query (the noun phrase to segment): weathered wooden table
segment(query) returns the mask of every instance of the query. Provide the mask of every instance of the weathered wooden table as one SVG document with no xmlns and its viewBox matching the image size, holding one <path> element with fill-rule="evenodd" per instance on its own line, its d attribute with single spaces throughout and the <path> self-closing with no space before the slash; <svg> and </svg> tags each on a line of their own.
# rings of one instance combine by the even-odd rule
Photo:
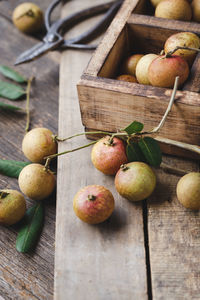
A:
<svg viewBox="0 0 200 300">
<path fill-rule="evenodd" d="M 103 175 L 94 168 L 90 160 L 90 149 L 86 149 L 58 158 L 57 211 L 55 273 L 55 300 L 73 299 L 77 300 L 104 299 L 141 300 L 152 299 L 172 300 L 187 299 L 199 299 L 200 295 L 200 249 L 200 223 L 199 212 L 194 212 L 184 209 L 178 202 L 175 195 L 175 187 L 179 177 L 167 174 L 161 170 L 157 171 L 158 183 L 155 193 L 147 202 L 133 204 L 118 196 L 114 188 L 112 177 Z M 53 292 L 53 264 L 55 207 L 53 203 L 47 205 L 47 211 L 45 225 L 41 239 L 34 253 L 27 255 L 18 254 L 15 250 L 15 229 L 1 228 L 1 237 L 0 284 L 1 296 L 6 299 L 51 299 Z M 83 131 L 80 115 L 76 88 L 76 84 L 91 55 L 91 52 L 69 51 L 62 53 L 60 73 L 59 122 L 59 136 L 64 137 Z M 32 120 L 32 126 L 46 126 L 56 131 L 57 123 L 56 119 L 58 76 L 58 63 L 53 60 L 53 56 L 49 55 L 31 64 L 29 69 L 27 64 L 21 68 L 27 74 L 37 73 L 37 79 L 33 91 L 32 105 L 34 109 Z M 116 209 L 109 221 L 97 226 L 90 226 L 77 219 L 72 208 L 72 200 L 75 193 L 83 186 L 96 183 L 104 185 L 112 191 L 116 201 Z M 20 147 L 25 121 L 24 117 L 1 113 L 1 156 L 12 159 L 22 159 Z M 8 41 L 1 29 L 1 50 L 0 55 L 3 63 L 11 63 L 11 59 L 24 48 L 34 44 L 33 40 L 18 33 L 8 21 L 0 16 L 0 22 L 7 33 Z M 189 170 L 199 170 L 198 162 L 164 156 L 164 161 L 176 166 Z M 68 3 L 63 9 L 63 16 L 71 12 L 91 5 L 91 1 L 74 0 Z M 60 144 L 59 151 L 73 148 L 88 142 L 86 138 L 81 137 Z M 17 186 L 16 182 L 0 177 L 1 186 Z M 92 20 L 71 32 L 75 34 L 92 23 Z M 8 2 L 3 2 L 0 7 L 4 7 L 4 12 L 8 17 Z M 94 0 L 92 4 L 105 2 L 105 0 Z M 39 5 L 45 7 L 46 1 Z M 16 137 L 16 130 L 20 133 Z"/>
<path fill-rule="evenodd" d="M 45 225 L 38 245 L 34 252 L 28 255 L 18 253 L 15 248 L 16 234 L 16 227 L 6 228 L 1 225 L 0 232 L 0 295 L 5 299 L 53 299 L 54 255 L 55 242 L 54 238 L 55 226 L 55 196 L 46 205 Z M 49 127 L 53 132 L 57 133 L 58 113 L 58 95 L 59 73 L 59 55 L 54 55 L 50 54 L 35 62 L 16 68 L 27 76 L 35 76 L 36 78 L 32 88 L 31 97 L 31 127 Z M 18 5 L 21 1 L 0 1 L 0 64 L 13 66 L 16 58 L 21 52 L 34 45 L 37 41 L 35 38 L 29 37 L 21 33 L 13 26 L 10 18 L 14 7 Z M 4 111 L 0 111 L 0 137 L 1 141 L 0 152 L 0 158 L 21 160 L 25 160 L 21 148 L 21 144 L 24 133 L 26 118 L 25 114 L 17 113 L 7 113 Z M 17 180 L 5 177 L 0 175 L 0 188 L 10 187 L 18 189 Z M 48 6 L 49 0 L 44 1 L 35 1 L 43 10 Z M 25 107 L 25 101 L 17 101 L 16 105 Z M 35 202 L 28 200 L 28 207 Z M 13 103 L 9 100 L 8 103 Z"/>
</svg>

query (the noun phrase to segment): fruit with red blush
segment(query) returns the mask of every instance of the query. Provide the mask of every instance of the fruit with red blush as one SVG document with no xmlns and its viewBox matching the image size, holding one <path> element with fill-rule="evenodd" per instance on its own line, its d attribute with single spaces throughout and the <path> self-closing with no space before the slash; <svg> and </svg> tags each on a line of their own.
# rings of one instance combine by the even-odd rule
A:
<svg viewBox="0 0 200 300">
<path fill-rule="evenodd" d="M 76 215 L 83 221 L 89 224 L 97 224 L 103 222 L 110 217 L 114 209 L 114 199 L 112 194 L 109 190 L 102 186 L 98 185 L 90 185 L 83 188 L 79 191 L 78 191 L 73 200 L 73 208 Z"/>
<path fill-rule="evenodd" d="M 127 163 L 128 161 L 127 159 L 125 146 L 123 141 L 120 139 L 116 137 L 112 138 L 108 136 L 101 138 L 94 146 L 93 146 L 91 154 L 91 158 L 92 162 L 96 169 L 107 175 L 115 175 L 116 173 L 119 169 L 121 165 Z"/>
</svg>

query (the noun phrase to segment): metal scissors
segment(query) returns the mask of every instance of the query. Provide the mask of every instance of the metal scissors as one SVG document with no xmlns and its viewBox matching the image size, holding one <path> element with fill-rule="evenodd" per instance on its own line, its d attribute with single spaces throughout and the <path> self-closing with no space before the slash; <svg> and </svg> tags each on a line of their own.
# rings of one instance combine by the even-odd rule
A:
<svg viewBox="0 0 200 300">
<path fill-rule="evenodd" d="M 58 4 L 62 2 L 62 0 L 54 0 L 47 9 L 45 13 L 44 21 L 47 33 L 41 42 L 37 44 L 28 50 L 22 53 L 16 60 L 15 65 L 17 65 L 31 61 L 43 55 L 49 51 L 57 49 L 61 50 L 69 48 L 74 49 L 91 50 L 96 49 L 97 45 L 85 44 L 90 41 L 99 35 L 102 31 L 106 29 L 115 15 L 124 0 L 118 0 L 95 6 L 88 8 L 72 14 L 63 19 L 58 20 L 51 24 L 51 15 L 53 11 Z M 87 31 L 80 35 L 76 37 L 71 39 L 65 40 L 62 35 L 73 27 L 77 24 L 89 18 L 105 12 L 106 12 L 100 21 L 93 27 Z M 72 1 L 70 0 L 65 0 L 65 2 Z"/>
</svg>

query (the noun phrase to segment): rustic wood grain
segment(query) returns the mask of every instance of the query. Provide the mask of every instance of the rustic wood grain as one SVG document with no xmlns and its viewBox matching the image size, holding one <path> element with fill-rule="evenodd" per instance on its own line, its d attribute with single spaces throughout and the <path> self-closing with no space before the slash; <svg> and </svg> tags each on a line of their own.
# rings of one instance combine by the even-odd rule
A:
<svg viewBox="0 0 200 300">
<path fill-rule="evenodd" d="M 200 254 L 200 212 L 186 209 L 178 202 L 175 192 L 177 183 L 180 177 L 170 174 L 170 175 L 160 170 L 157 173 L 158 182 L 156 191 L 148 202 L 148 222 L 149 244 L 151 267 L 152 287 L 153 299 L 157 300 L 166 299 L 174 300 L 193 299 L 199 299 L 200 291 L 200 276 L 199 272 L 200 266 L 200 262 L 199 258 Z M 165 161 L 174 167 L 181 168 L 187 171 L 200 171 L 200 165 L 196 162 L 194 162 L 166 157 Z"/>
<path fill-rule="evenodd" d="M 45 223 L 42 235 L 36 248 L 31 254 L 22 254 L 17 252 L 15 248 L 17 226 L 13 226 L 9 228 L 1 226 L 0 245 L 0 295 L 4 300 L 13 299 L 53 299 L 54 261 L 54 245 L 55 241 L 54 237 L 55 225 L 55 195 L 46 201 L 45 210 Z M 35 75 L 36 79 L 32 86 L 30 107 L 31 105 L 31 127 L 40 127 L 42 126 L 50 128 L 53 132 L 57 133 L 57 124 L 59 67 L 54 56 L 52 60 L 52 55 L 48 55 L 40 60 L 15 68 L 28 77 Z M 13 7 L 17 5 L 20 1 L 2 1 L 0 4 L 0 37 L 1 41 L 0 48 L 0 63 L 13 67 L 17 55 L 35 44 L 37 40 L 24 35 L 17 30 L 13 26 L 7 19 L 11 14 Z M 21 144 L 24 133 L 26 118 L 25 114 L 19 113 L 9 113 L 4 111 L 0 111 L 0 135 L 1 141 L 0 154 L 0 158 L 22 160 L 26 160 L 21 151 Z M 0 189 L 5 187 L 19 189 L 16 179 L 13 179 L 0 175 Z M 15 104 L 24 108 L 26 104 L 24 100 L 13 102 L 1 99 L 7 103 Z M 41 4 L 42 8 L 46 8 L 50 1 L 43 1 Z M 27 198 L 27 202 L 28 208 L 35 203 Z M 40 5 L 39 0 L 34 2 Z M 0 79 L 4 79 L 1 75 Z"/>
<path fill-rule="evenodd" d="M 143 230 L 142 204 L 134 205 L 118 196 L 114 188 L 113 177 L 103 175 L 94 168 L 90 160 L 90 149 L 86 149 L 79 152 L 60 157 L 58 161 L 57 212 L 56 243 L 55 272 L 55 300 L 76 299 L 147 299 L 147 291 L 145 258 Z M 75 86 L 80 76 L 90 57 L 91 53 L 88 53 L 68 51 L 62 55 L 61 63 L 60 80 L 59 125 L 59 135 L 64 137 L 83 130 L 81 123 L 77 93 Z M 106 222 L 100 225 L 93 226 L 85 224 L 78 219 L 73 212 L 72 203 L 73 198 L 76 192 L 82 187 L 91 184 L 102 184 L 111 190 L 114 195 L 116 203 L 115 211 L 110 219 Z M 61 144 L 59 148 L 60 151 L 88 143 L 84 136 Z M 77 0 L 70 3 L 63 9 L 63 14 L 67 14 L 68 10 L 75 10 L 87 5 L 91 5 L 91 1 L 86 1 L 82 2 Z M 78 33 L 79 29 L 77 29 L 74 33 Z M 100 1 L 93 1 L 94 4 Z"/>
</svg>

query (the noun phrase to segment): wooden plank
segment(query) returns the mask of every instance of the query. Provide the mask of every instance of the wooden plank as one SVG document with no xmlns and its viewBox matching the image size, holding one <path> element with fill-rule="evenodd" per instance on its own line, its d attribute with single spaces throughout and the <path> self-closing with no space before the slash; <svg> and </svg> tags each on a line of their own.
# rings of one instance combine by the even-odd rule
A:
<svg viewBox="0 0 200 300">
<path fill-rule="evenodd" d="M 114 188 L 113 178 L 108 176 L 104 176 L 94 169 L 90 160 L 90 149 L 85 149 L 80 152 L 60 157 L 58 161 L 57 212 L 56 239 L 55 274 L 55 300 L 76 299 L 147 299 L 147 290 L 145 256 L 143 232 L 143 223 L 142 208 L 141 204 L 134 205 L 118 196 Z M 69 51 L 62 54 L 60 74 L 59 126 L 59 135 L 64 137 L 83 130 L 81 123 L 77 93 L 75 85 L 82 73 L 91 55 L 89 52 Z M 111 190 L 115 198 L 116 204 L 116 209 L 110 220 L 101 225 L 93 226 L 85 224 L 76 218 L 72 206 L 72 201 L 75 193 L 82 187 L 91 184 L 102 184 Z M 63 10 L 63 15 L 65 15 L 70 11 L 79 9 L 91 5 L 91 0 L 84 1 L 78 0 L 68 3 Z M 59 151 L 70 149 L 88 142 L 83 136 L 63 143 L 59 147 Z M 87 25 L 92 26 L 90 21 L 81 27 L 83 30 Z M 72 32 L 76 34 L 79 32 L 79 27 Z M 101 2 L 99 1 L 93 1 L 93 4 Z"/>
<path fill-rule="evenodd" d="M 149 242 L 150 255 L 153 299 L 157 300 L 166 299 L 175 300 L 192 299 L 199 300 L 200 290 L 200 276 L 199 272 L 200 266 L 200 239 L 200 212 L 186 209 L 178 202 L 175 192 L 177 183 L 180 177 L 165 173 L 161 171 L 157 171 L 158 183 L 156 192 L 148 202 L 148 220 Z M 184 169 L 188 171 L 200 171 L 198 163 L 179 159 L 165 158 L 165 161 L 175 167 Z"/>
<path fill-rule="evenodd" d="M 7 227 L 0 226 L 0 295 L 4 300 L 15 299 L 46 299 L 51 300 L 53 296 L 54 262 L 54 252 L 55 210 L 55 195 L 45 204 L 45 223 L 43 231 L 37 247 L 32 253 L 28 254 L 18 253 L 15 248 L 17 226 Z M 33 84 L 30 103 L 31 107 L 31 127 L 47 127 L 57 134 L 58 88 L 59 68 L 58 63 L 54 60 L 50 54 L 32 63 L 15 68 L 29 77 L 35 75 L 36 79 Z M 0 135 L 1 141 L 0 154 L 0 158 L 14 159 L 19 160 L 25 160 L 21 150 L 21 143 L 24 133 L 26 119 L 25 114 L 17 114 L 0 111 Z M 13 26 L 6 18 L 0 16 L 0 37 L 1 41 L 0 46 L 0 59 L 1 63 L 12 67 L 17 56 L 23 51 L 34 45 L 38 41 L 19 32 Z M 18 1 L 1 1 L 0 6 L 1 13 L 9 17 L 12 11 L 12 7 L 17 5 Z M 19 189 L 16 179 L 8 178 L 0 175 L 0 188 L 10 187 L 9 188 Z M 25 101 L 19 101 L 15 102 L 16 105 L 25 108 Z M 27 199 L 28 208 L 36 202 Z M 41 3 L 43 7 L 47 6 L 50 2 L 46 0 Z M 5 102 L 12 104 L 10 100 Z M 0 76 L 1 81 L 4 78 Z"/>
</svg>

